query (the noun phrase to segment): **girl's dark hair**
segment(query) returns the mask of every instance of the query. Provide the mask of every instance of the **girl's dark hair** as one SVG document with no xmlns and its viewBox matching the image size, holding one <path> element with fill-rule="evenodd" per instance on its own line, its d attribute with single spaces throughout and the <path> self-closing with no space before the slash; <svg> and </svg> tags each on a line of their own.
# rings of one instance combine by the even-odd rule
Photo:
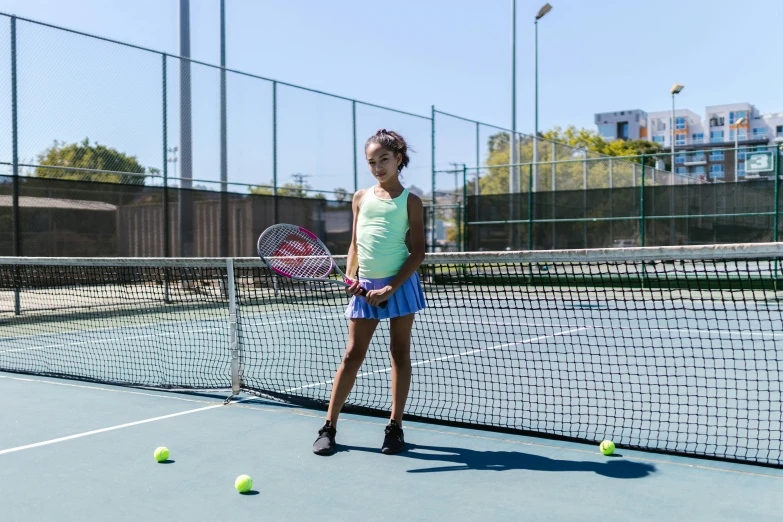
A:
<svg viewBox="0 0 783 522">
<path fill-rule="evenodd" d="M 370 144 L 375 143 L 396 154 L 398 153 L 402 156 L 402 160 L 398 168 L 398 173 L 409 164 L 410 160 L 408 153 L 409 148 L 404 138 L 396 132 L 384 129 L 380 129 L 368 139 L 365 145 L 365 151 Z"/>
</svg>

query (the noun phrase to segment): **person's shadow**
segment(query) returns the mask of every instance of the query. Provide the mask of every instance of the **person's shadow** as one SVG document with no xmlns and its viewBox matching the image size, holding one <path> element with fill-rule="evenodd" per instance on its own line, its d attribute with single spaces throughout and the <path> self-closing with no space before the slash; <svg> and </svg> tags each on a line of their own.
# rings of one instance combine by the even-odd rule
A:
<svg viewBox="0 0 783 522">
<path fill-rule="evenodd" d="M 480 451 L 462 448 L 431 446 L 407 443 L 405 451 L 397 456 L 427 463 L 450 463 L 452 464 L 408 470 L 409 473 L 425 473 L 470 470 L 502 471 L 511 470 L 526 470 L 560 472 L 590 472 L 611 478 L 624 479 L 644 478 L 657 471 L 654 465 L 610 457 L 604 462 L 560 460 L 522 452 L 506 451 Z M 357 451 L 377 453 L 378 449 L 353 446 L 340 446 L 341 451 Z"/>
</svg>

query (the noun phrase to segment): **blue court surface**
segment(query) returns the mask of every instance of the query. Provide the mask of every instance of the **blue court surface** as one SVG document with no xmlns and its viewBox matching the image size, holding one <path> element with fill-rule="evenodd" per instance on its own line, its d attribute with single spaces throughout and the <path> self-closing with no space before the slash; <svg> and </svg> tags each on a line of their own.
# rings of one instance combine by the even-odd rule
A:
<svg viewBox="0 0 783 522">
<path fill-rule="evenodd" d="M 0 438 L 0 488 L 3 492 L 3 521 L 48 520 L 384 520 L 782 520 L 778 499 L 783 473 L 776 469 L 621 450 L 611 457 L 602 456 L 596 446 L 417 423 L 405 423 L 408 451 L 393 457 L 379 453 L 385 419 L 343 414 L 338 425 L 339 452 L 330 457 L 317 457 L 310 450 L 324 413 L 246 396 L 225 406 L 222 396 L 160 392 L 0 372 L 0 408 L 4 414 Z M 245 496 L 236 492 L 232 482 L 241 473 L 254 477 L 253 491 Z M 153 458 L 153 450 L 162 444 L 171 450 L 170 462 L 159 464 Z"/>
</svg>

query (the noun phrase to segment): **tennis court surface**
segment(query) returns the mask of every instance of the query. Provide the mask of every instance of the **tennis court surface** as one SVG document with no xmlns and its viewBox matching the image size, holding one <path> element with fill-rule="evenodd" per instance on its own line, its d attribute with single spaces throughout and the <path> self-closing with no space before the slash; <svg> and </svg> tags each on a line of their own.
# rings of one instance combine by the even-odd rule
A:
<svg viewBox="0 0 783 522">
<path fill-rule="evenodd" d="M 0 261 L 0 366 L 6 427 L 0 450 L 4 491 L 10 491 L 12 519 L 84 519 L 111 512 L 119 518 L 224 519 L 227 513 L 265 515 L 277 521 L 329 516 L 330 507 L 344 519 L 513 519 L 775 519 L 770 494 L 782 475 L 780 375 L 783 320 L 778 289 L 783 248 L 778 243 L 700 247 L 430 255 L 420 270 L 429 307 L 416 318 L 412 353 L 414 373 L 406 420 L 407 453 L 393 458 L 378 453 L 389 403 L 388 330 L 380 328 L 337 430 L 341 452 L 323 459 L 310 452 L 346 341 L 345 296 L 335 285 L 294 283 L 272 276 L 257 259 L 62 259 L 4 258 Z M 233 491 L 233 479 L 242 472 L 254 476 L 256 495 L 242 496 Z M 151 453 L 160 444 L 172 449 L 171 464 L 156 464 Z M 612 458 L 599 454 L 597 443 L 611 438 L 620 448 Z"/>
</svg>

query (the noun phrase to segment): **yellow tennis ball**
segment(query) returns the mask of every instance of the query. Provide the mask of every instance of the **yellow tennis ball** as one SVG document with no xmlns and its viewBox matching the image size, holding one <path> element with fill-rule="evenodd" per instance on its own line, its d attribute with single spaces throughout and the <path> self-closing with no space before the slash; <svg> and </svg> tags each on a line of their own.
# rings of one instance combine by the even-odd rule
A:
<svg viewBox="0 0 783 522">
<path fill-rule="evenodd" d="M 615 444 L 610 440 L 605 440 L 600 443 L 600 449 L 603 454 L 608 456 L 613 454 L 613 453 L 615 449 Z"/>
<path fill-rule="evenodd" d="M 169 449 L 165 447 L 159 447 L 155 449 L 154 456 L 156 460 L 156 461 L 161 462 L 168 460 L 169 456 Z"/>
<path fill-rule="evenodd" d="M 248 492 L 252 488 L 253 482 L 251 477 L 244 474 L 237 477 L 235 481 L 235 487 L 240 493 L 244 493 Z"/>
</svg>

